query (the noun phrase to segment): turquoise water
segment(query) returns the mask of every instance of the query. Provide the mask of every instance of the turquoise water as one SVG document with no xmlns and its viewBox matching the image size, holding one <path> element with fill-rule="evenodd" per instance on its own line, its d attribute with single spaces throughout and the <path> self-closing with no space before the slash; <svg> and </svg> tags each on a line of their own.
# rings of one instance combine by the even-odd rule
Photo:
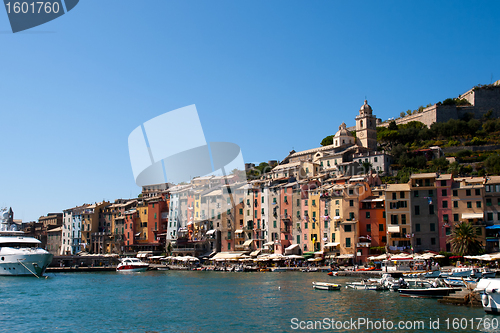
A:
<svg viewBox="0 0 500 333">
<path fill-rule="evenodd" d="M 438 304 L 435 299 L 418 299 L 403 297 L 393 292 L 381 292 L 343 289 L 339 291 L 312 290 L 312 281 L 325 281 L 343 283 L 354 279 L 328 276 L 324 273 L 303 273 L 297 272 L 275 273 L 232 273 L 218 272 L 152 271 L 132 274 L 106 273 L 85 273 L 49 274 L 49 279 L 38 279 L 30 277 L 0 277 L 0 331 L 5 332 L 239 332 L 286 332 L 301 331 L 299 324 L 303 321 L 302 327 L 307 328 L 307 321 L 321 321 L 323 330 L 316 324 L 318 331 L 330 331 L 379 332 L 388 330 L 360 327 L 350 330 L 343 329 L 325 330 L 324 318 L 346 321 L 368 318 L 376 325 L 375 321 L 424 321 L 425 329 L 393 329 L 394 332 L 476 332 L 478 321 L 470 318 L 480 318 L 495 323 L 500 317 L 486 315 L 482 309 L 478 309 Z M 453 318 L 466 320 L 458 330 L 452 330 Z M 438 329 L 429 329 L 429 318 L 440 320 Z M 499 329 L 481 330 L 498 333 Z"/>
</svg>

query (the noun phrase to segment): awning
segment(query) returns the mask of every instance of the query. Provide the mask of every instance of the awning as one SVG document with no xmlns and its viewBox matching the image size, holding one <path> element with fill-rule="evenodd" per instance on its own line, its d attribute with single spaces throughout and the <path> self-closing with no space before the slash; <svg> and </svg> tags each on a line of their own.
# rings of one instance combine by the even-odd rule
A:
<svg viewBox="0 0 500 333">
<path fill-rule="evenodd" d="M 292 250 L 300 245 L 298 244 L 293 244 L 285 248 L 285 250 Z"/>
<path fill-rule="evenodd" d="M 214 229 L 208 231 L 207 230 L 206 235 L 210 235 L 215 233 L 216 230 L 212 230 Z"/>
<path fill-rule="evenodd" d="M 243 233 L 243 230 L 239 229 L 235 231 L 236 234 Z"/>
<path fill-rule="evenodd" d="M 335 258 L 337 259 L 343 259 L 354 258 L 354 254 L 342 254 L 344 255 L 340 255 Z"/>
<path fill-rule="evenodd" d="M 387 231 L 390 233 L 399 233 L 400 231 L 400 226 L 389 226 Z"/>
<path fill-rule="evenodd" d="M 242 252 L 220 252 L 215 255 L 215 256 L 210 259 L 213 260 L 223 259 L 226 260 L 238 259 L 242 256 Z"/>
<path fill-rule="evenodd" d="M 318 251 L 313 253 L 316 255 L 323 255 L 324 253 L 324 251 Z"/>
<path fill-rule="evenodd" d="M 260 254 L 261 250 L 259 249 L 250 253 L 250 256 L 255 257 Z"/>
<path fill-rule="evenodd" d="M 264 243 L 263 246 L 269 246 L 274 245 L 274 242 L 271 241 L 271 242 Z"/>
<path fill-rule="evenodd" d="M 141 235 L 140 231 L 139 233 L 137 233 L 136 232 L 135 237 L 137 237 Z"/>
<path fill-rule="evenodd" d="M 339 243 L 331 242 L 324 245 L 326 247 L 335 247 L 341 244 Z"/>
<path fill-rule="evenodd" d="M 482 219 L 483 217 L 483 213 L 462 213 L 462 219 Z"/>
<path fill-rule="evenodd" d="M 492 226 L 488 226 L 484 229 L 492 230 L 490 229 L 500 229 L 500 225 L 493 225 Z"/>
<path fill-rule="evenodd" d="M 253 241 L 253 239 L 251 239 L 246 241 L 243 243 L 243 247 L 244 246 L 247 247 L 245 246 L 250 246 Z"/>
</svg>

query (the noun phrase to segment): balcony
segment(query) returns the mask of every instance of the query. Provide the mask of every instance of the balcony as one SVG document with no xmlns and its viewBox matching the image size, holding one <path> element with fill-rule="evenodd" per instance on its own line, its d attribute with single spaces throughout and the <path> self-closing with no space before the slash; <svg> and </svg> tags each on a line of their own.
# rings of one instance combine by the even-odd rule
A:
<svg viewBox="0 0 500 333">
<path fill-rule="evenodd" d="M 279 217 L 281 217 L 281 219 L 291 219 L 291 215 L 287 214 L 283 214 Z"/>
</svg>

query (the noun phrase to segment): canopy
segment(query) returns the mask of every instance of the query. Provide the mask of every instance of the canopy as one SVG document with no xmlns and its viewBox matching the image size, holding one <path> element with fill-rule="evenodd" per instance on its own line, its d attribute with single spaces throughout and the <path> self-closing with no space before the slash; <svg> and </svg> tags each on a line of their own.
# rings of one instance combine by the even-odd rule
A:
<svg viewBox="0 0 500 333">
<path fill-rule="evenodd" d="M 241 229 L 239 229 L 235 231 L 236 234 L 243 233 L 243 230 Z"/>
<path fill-rule="evenodd" d="M 293 244 L 285 248 L 285 250 L 291 250 L 299 246 L 298 244 Z"/>
<path fill-rule="evenodd" d="M 207 230 L 206 235 L 210 235 L 214 233 L 215 233 L 216 230 L 212 230 L 214 229 L 208 231 Z"/>
<path fill-rule="evenodd" d="M 500 229 L 500 225 L 493 225 L 492 226 L 488 226 L 484 229 L 492 230 L 490 229 Z"/>
<path fill-rule="evenodd" d="M 391 233 L 399 233 L 400 231 L 400 226 L 389 226 L 387 229 L 388 232 Z"/>
<path fill-rule="evenodd" d="M 332 242 L 326 244 L 323 246 L 328 247 L 335 247 L 339 245 L 340 245 L 340 243 Z"/>
<path fill-rule="evenodd" d="M 244 247 L 250 246 L 253 241 L 253 239 L 249 239 L 251 240 L 246 240 L 243 244 Z"/>
<path fill-rule="evenodd" d="M 308 261 L 315 262 L 320 261 L 323 259 L 320 257 L 316 257 L 318 258 L 312 258 L 308 259 Z"/>
<path fill-rule="evenodd" d="M 462 213 L 462 219 L 479 219 L 483 218 L 483 213 Z"/>
<path fill-rule="evenodd" d="M 335 258 L 339 259 L 343 259 L 354 258 L 354 254 L 342 254 L 344 255 L 340 255 Z"/>
</svg>

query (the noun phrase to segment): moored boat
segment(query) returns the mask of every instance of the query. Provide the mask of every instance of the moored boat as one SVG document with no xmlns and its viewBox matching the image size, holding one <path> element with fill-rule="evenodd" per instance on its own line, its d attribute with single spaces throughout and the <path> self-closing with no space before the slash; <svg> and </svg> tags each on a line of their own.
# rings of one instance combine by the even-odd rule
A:
<svg viewBox="0 0 500 333">
<path fill-rule="evenodd" d="M 117 265 L 116 271 L 121 272 L 142 272 L 146 271 L 149 267 L 149 264 L 143 262 L 136 258 L 126 258 L 122 259 L 118 266 Z"/>
<path fill-rule="evenodd" d="M 348 288 L 360 290 L 371 290 L 378 291 L 389 290 L 381 284 L 376 282 L 365 281 L 362 281 L 358 282 L 352 282 L 346 283 L 346 288 Z"/>
<path fill-rule="evenodd" d="M 458 288 L 442 286 L 437 280 L 432 282 L 428 281 L 420 280 L 408 281 L 407 279 L 408 287 L 406 288 L 400 288 L 398 291 L 402 296 L 419 297 L 442 298 L 440 297 L 448 296 L 453 293 L 462 289 Z"/>
<path fill-rule="evenodd" d="M 474 291 L 481 293 L 481 299 L 483 307 L 486 313 L 493 314 L 500 314 L 500 279 L 496 278 L 489 279 L 481 279 L 478 283 Z"/>
<path fill-rule="evenodd" d="M 323 290 L 339 290 L 341 289 L 341 285 L 340 284 L 336 284 L 324 282 L 312 282 L 313 287 L 314 289 Z"/>
<path fill-rule="evenodd" d="M 43 275 L 46 269 L 52 260 L 53 255 L 47 251 L 39 247 L 41 243 L 38 239 L 24 236 L 24 232 L 17 230 L 17 226 L 14 222 L 12 209 L 7 210 L 3 209 L 0 213 L 0 275 L 5 276 L 11 275 L 15 276 L 22 275 L 33 275 L 39 277 Z"/>
</svg>

